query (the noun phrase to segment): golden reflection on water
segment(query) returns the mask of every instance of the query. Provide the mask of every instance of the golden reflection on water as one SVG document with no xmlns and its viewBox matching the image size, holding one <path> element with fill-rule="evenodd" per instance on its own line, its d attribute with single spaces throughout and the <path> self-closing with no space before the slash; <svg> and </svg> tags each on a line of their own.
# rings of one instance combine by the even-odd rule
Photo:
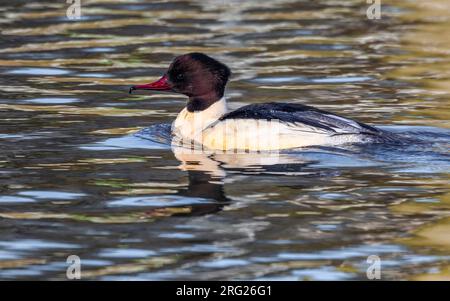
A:
<svg viewBox="0 0 450 301">
<path fill-rule="evenodd" d="M 399 2 L 400 6 L 410 9 L 407 14 L 400 16 L 406 21 L 419 23 L 400 37 L 403 47 L 409 53 L 403 57 L 404 65 L 388 73 L 389 77 L 399 78 L 420 84 L 423 90 L 419 99 L 424 95 L 436 95 L 440 104 L 423 102 L 426 107 L 418 112 L 409 112 L 412 115 L 432 117 L 426 120 L 426 124 L 442 127 L 450 127 L 450 35 L 442 34 L 450 29 L 450 2 L 445 0 L 437 0 L 435 1 L 424 1 L 419 3 Z M 448 217 L 450 213 L 450 183 L 448 173 L 441 182 L 440 189 L 444 192 L 437 197 L 439 202 L 435 204 L 423 204 L 409 202 L 393 206 L 392 210 L 406 214 L 432 214 L 439 217 L 435 222 L 429 223 L 412 232 L 412 236 L 403 240 L 402 243 L 423 250 L 431 249 L 445 255 L 450 254 L 450 221 Z M 450 270 L 448 264 L 440 268 L 440 272 L 433 274 L 426 274 L 410 277 L 416 280 L 450 280 Z M 436 183 L 430 184 L 435 188 Z"/>
<path fill-rule="evenodd" d="M 388 77 L 397 78 L 419 84 L 423 90 L 418 96 L 418 100 L 426 107 L 418 112 L 412 110 L 409 114 L 417 116 L 422 119 L 422 122 L 431 125 L 442 127 L 450 127 L 450 36 L 442 33 L 447 32 L 450 27 L 450 18 L 448 14 L 450 7 L 450 2 L 445 0 L 436 0 L 434 1 L 422 1 L 418 3 L 412 3 L 405 1 L 394 1 L 402 7 L 408 9 L 408 13 L 398 16 L 406 22 L 413 22 L 400 37 L 402 48 L 408 53 L 395 58 L 396 61 L 401 60 L 402 66 L 394 69 L 387 74 Z M 435 95 L 438 103 L 431 103 L 423 98 L 430 94 Z M 423 120 L 423 116 L 431 117 Z"/>
</svg>

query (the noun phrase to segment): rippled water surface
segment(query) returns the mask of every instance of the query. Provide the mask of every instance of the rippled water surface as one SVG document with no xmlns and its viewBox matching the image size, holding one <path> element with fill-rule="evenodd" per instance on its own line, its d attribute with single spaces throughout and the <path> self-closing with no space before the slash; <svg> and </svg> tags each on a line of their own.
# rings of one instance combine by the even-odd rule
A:
<svg viewBox="0 0 450 301">
<path fill-rule="evenodd" d="M 83 279 L 145 279 L 149 280 L 212 279 L 341 280 L 366 279 L 367 257 L 374 254 L 381 258 L 382 279 L 450 279 L 450 230 L 449 151 L 450 131 L 450 75 L 449 0 L 383 2 L 381 20 L 366 19 L 366 1 L 246 1 L 204 0 L 200 1 L 82 0 L 82 19 L 67 20 L 65 1 L 38 1 L 10 0 L 0 4 L 0 279 L 66 279 L 67 255 L 81 256 Z M 377 145 L 309 148 L 282 152 L 277 158 L 264 154 L 187 154 L 170 146 L 169 125 L 186 101 L 179 95 L 155 93 L 127 94 L 130 85 L 157 79 L 174 56 L 191 51 L 204 52 L 225 62 L 234 72 L 227 91 L 231 108 L 251 103 L 278 101 L 308 104 L 406 135 L 416 141 L 402 145 Z"/>
</svg>

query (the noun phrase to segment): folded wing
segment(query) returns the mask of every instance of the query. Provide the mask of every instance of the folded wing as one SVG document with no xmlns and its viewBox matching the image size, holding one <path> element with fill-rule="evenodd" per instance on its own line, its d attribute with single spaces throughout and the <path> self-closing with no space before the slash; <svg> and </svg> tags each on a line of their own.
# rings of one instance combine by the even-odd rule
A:
<svg viewBox="0 0 450 301">
<path fill-rule="evenodd" d="M 334 135 L 356 134 L 379 135 L 383 132 L 376 128 L 350 119 L 308 106 L 299 104 L 277 103 L 266 103 L 264 104 L 253 104 L 242 107 L 221 117 L 219 121 L 234 119 L 252 119 L 277 120 L 287 126 L 294 131 L 322 134 L 333 136 Z"/>
</svg>

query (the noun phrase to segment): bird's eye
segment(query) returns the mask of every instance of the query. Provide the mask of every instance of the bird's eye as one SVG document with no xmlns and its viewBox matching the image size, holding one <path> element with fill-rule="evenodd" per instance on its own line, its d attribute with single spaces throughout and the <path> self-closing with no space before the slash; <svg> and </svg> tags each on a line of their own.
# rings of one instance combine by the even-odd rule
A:
<svg viewBox="0 0 450 301">
<path fill-rule="evenodd" d="M 182 74 L 178 74 L 176 77 L 177 80 L 183 80 L 184 79 L 184 75 Z"/>
</svg>

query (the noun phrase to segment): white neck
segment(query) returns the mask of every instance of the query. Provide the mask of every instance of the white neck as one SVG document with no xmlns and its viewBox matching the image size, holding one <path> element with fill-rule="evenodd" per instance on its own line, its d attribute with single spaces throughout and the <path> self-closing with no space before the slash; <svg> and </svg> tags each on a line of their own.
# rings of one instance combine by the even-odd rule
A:
<svg viewBox="0 0 450 301">
<path fill-rule="evenodd" d="M 214 103 L 206 109 L 201 111 L 189 112 L 186 107 L 180 112 L 175 120 L 172 125 L 172 130 L 173 134 L 179 137 L 183 137 L 195 140 L 195 137 L 199 135 L 203 130 L 214 122 L 227 112 L 227 105 L 225 97 L 223 97 Z"/>
</svg>

